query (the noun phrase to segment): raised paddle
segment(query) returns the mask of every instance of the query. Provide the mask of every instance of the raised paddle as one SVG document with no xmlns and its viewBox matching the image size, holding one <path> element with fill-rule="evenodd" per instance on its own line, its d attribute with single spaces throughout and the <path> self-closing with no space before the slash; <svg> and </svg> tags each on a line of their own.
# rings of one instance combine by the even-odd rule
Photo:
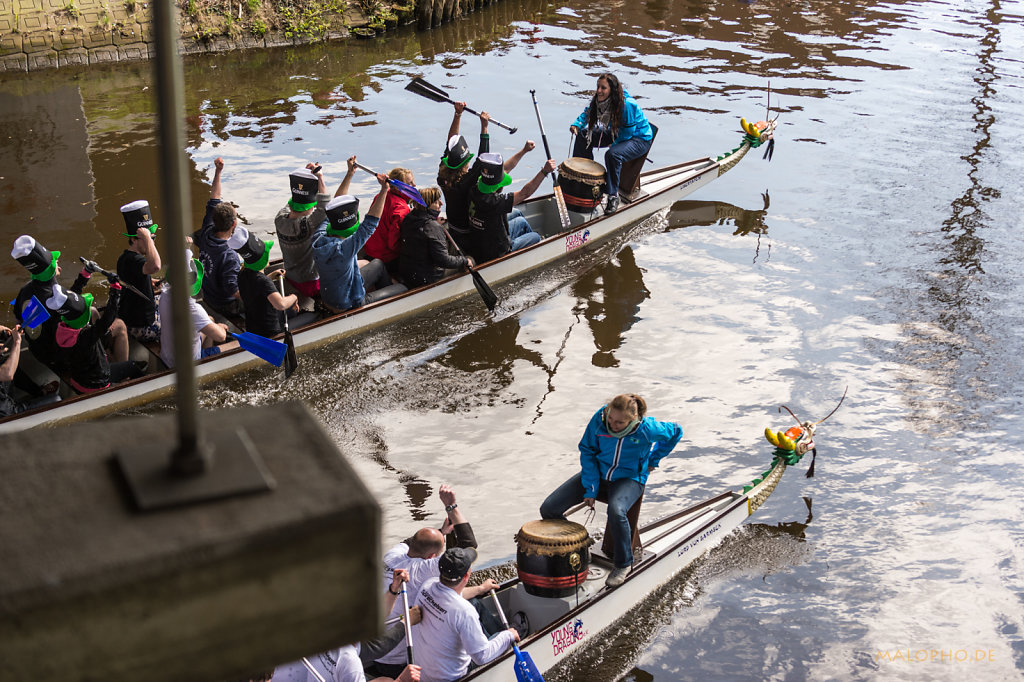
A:
<svg viewBox="0 0 1024 682">
<path fill-rule="evenodd" d="M 284 376 L 287 380 L 297 367 L 297 357 L 293 338 L 289 327 L 287 311 L 282 311 L 284 323 L 284 342 L 287 349 L 284 360 Z M 282 298 L 284 296 L 284 277 L 279 278 L 279 287 Z"/>
<path fill-rule="evenodd" d="M 425 201 L 420 193 L 415 187 L 401 181 L 395 180 L 388 178 L 387 182 L 389 186 L 408 199 L 426 207 Z M 370 168 L 359 163 L 355 163 L 356 167 L 375 176 L 379 174 Z"/>
<path fill-rule="evenodd" d="M 557 171 L 552 173 L 554 195 L 556 200 L 556 204 L 560 221 L 563 229 L 568 229 L 571 224 L 563 193 L 559 183 L 559 177 Z M 549 146 L 541 117 L 537 100 L 535 95 L 536 91 L 532 89 L 530 91 L 538 122 L 546 155 L 548 159 L 552 158 Z"/>
<path fill-rule="evenodd" d="M 412 81 L 406 86 L 406 89 L 434 101 L 452 104 L 455 103 L 447 94 L 444 90 L 427 82 L 419 77 L 414 77 Z M 496 120 L 491 118 L 489 122 L 507 130 L 513 135 L 517 131 L 517 127 L 511 127 Z M 465 111 L 478 116 L 480 113 L 466 106 Z"/>
<path fill-rule="evenodd" d="M 514 668 L 517 682 L 544 682 L 543 678 L 536 666 L 529 653 L 521 651 L 515 643 L 512 644 L 515 656 L 515 664 Z M 509 625 L 495 591 L 491 590 L 490 595 L 494 602 L 498 614 L 505 628 L 508 629 Z"/>
<path fill-rule="evenodd" d="M 248 332 L 227 332 L 228 340 L 237 340 L 240 347 L 273 365 L 281 367 L 287 352 L 287 347 L 284 343 L 270 339 Z"/>
<path fill-rule="evenodd" d="M 79 260 L 85 265 L 85 269 L 91 272 L 96 272 L 110 278 L 112 278 L 119 282 L 123 287 L 147 301 L 152 301 L 152 299 L 132 285 L 122 280 L 117 274 L 102 268 L 95 262 L 80 256 Z"/>
<path fill-rule="evenodd" d="M 470 265 L 467 257 L 467 268 L 471 275 L 475 287 L 489 311 L 493 311 L 498 299 L 488 284 L 474 267 Z M 462 251 L 446 229 L 442 228 L 442 230 L 458 254 L 466 257 Z"/>
<path fill-rule="evenodd" d="M 406 634 L 407 646 L 407 665 L 414 665 L 413 649 L 413 645 L 411 637 L 411 627 L 410 612 L 407 594 L 407 581 L 403 581 L 402 585 L 401 594 L 403 602 L 404 617 L 404 622 Z"/>
</svg>

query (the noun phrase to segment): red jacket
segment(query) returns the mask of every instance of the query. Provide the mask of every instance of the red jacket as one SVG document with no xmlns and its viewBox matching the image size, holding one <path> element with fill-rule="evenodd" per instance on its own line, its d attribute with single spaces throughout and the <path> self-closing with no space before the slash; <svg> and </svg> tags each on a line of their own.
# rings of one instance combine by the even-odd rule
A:
<svg viewBox="0 0 1024 682">
<path fill-rule="evenodd" d="M 372 258 L 378 258 L 385 262 L 389 262 L 398 258 L 400 253 L 400 226 L 402 221 L 411 211 L 407 200 L 393 191 L 389 190 L 380 220 L 376 229 L 364 246 L 365 253 Z"/>
</svg>

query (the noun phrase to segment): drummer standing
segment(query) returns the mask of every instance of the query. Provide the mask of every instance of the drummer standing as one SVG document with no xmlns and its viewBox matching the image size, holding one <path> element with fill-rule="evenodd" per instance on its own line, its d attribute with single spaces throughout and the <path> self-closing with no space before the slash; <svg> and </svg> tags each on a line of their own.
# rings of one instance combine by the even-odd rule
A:
<svg viewBox="0 0 1024 682">
<path fill-rule="evenodd" d="M 595 93 L 589 105 L 570 127 L 570 131 L 575 137 L 573 156 L 594 159 L 594 148 L 608 147 L 605 157 L 608 185 L 608 197 L 605 212 L 611 213 L 617 210 L 619 205 L 619 175 L 623 163 L 644 156 L 649 150 L 653 140 L 653 131 L 644 114 L 635 100 L 622 87 L 617 77 L 610 73 L 603 73 L 598 78 Z"/>
<path fill-rule="evenodd" d="M 540 512 L 543 519 L 564 519 L 565 510 L 583 501 L 592 509 L 599 491 L 607 496 L 609 525 L 614 548 L 614 568 L 605 583 L 610 587 L 616 587 L 622 584 L 632 567 L 632 532 L 627 516 L 630 509 L 642 495 L 650 471 L 657 468 L 661 460 L 671 452 L 683 435 L 682 427 L 674 423 L 659 421 L 646 416 L 647 408 L 643 398 L 634 394 L 621 394 L 610 401 L 593 415 L 579 444 L 581 472 L 569 479 L 547 497 L 541 507 Z"/>
</svg>

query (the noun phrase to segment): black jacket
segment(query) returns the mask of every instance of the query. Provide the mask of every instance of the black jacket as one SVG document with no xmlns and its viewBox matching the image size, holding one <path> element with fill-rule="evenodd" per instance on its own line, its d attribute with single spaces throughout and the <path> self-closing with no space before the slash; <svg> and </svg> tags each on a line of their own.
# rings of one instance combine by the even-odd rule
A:
<svg viewBox="0 0 1024 682">
<path fill-rule="evenodd" d="M 58 326 L 57 343 L 59 350 L 65 357 L 70 368 L 72 379 L 80 385 L 89 389 L 98 389 L 106 387 L 110 382 L 110 364 L 102 343 L 102 339 L 116 318 L 121 290 L 111 288 L 106 307 L 102 315 L 95 323 L 88 325 L 76 333 L 62 323 Z"/>
<path fill-rule="evenodd" d="M 469 263 L 465 257 L 449 255 L 448 244 L 444 229 L 437 221 L 437 212 L 422 207 L 418 207 L 404 218 L 400 226 L 400 271 L 407 287 L 413 288 L 434 282 L 442 278 L 446 269 L 462 269 Z"/>
</svg>

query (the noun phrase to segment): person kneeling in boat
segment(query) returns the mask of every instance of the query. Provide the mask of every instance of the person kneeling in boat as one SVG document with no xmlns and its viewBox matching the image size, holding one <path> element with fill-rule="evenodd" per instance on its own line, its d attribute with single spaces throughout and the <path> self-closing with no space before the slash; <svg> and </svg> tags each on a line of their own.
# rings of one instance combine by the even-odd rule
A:
<svg viewBox="0 0 1024 682">
<path fill-rule="evenodd" d="M 227 340 L 228 326 L 223 323 L 216 323 L 194 298 L 200 293 L 204 277 L 204 269 L 201 261 L 192 257 L 191 249 L 185 248 L 185 257 L 188 270 L 189 287 L 187 300 L 191 326 L 193 330 L 191 355 L 194 360 L 210 356 L 235 347 L 237 343 L 222 346 Z M 173 320 L 171 287 L 167 286 L 160 298 L 159 313 L 162 321 L 160 357 L 168 368 L 174 368 L 175 364 L 173 340 Z"/>
<path fill-rule="evenodd" d="M 246 315 L 245 325 L 246 331 L 265 337 L 271 337 L 283 332 L 282 314 L 296 314 L 300 311 L 296 294 L 282 295 L 270 278 L 285 276 L 285 269 L 278 269 L 267 276 L 263 271 L 269 260 L 270 251 L 273 246 L 273 241 L 260 239 L 243 226 L 238 226 L 228 242 L 229 246 L 243 259 L 243 267 L 238 276 L 238 285 Z"/>
<path fill-rule="evenodd" d="M 356 255 L 376 229 L 387 195 L 387 176 L 378 173 L 377 178 L 382 187 L 375 197 L 365 218 L 361 222 L 358 210 L 359 200 L 349 195 L 337 196 L 328 205 L 326 211 L 327 219 L 318 227 L 313 239 L 313 250 L 315 262 L 320 274 L 322 302 L 336 312 L 341 312 L 396 295 L 406 290 L 403 285 L 393 284 L 385 266 L 381 260 L 374 260 L 359 269 Z"/>
<path fill-rule="evenodd" d="M 108 278 L 110 292 L 105 311 L 95 323 L 91 323 L 93 295 L 87 294 L 80 296 L 73 291 L 65 291 L 58 283 L 53 286 L 51 297 L 46 300 L 46 307 L 61 317 L 56 334 L 57 345 L 66 355 L 70 371 L 69 384 L 82 394 L 97 391 L 116 383 L 141 376 L 143 372 L 135 363 L 128 361 L 110 363 L 102 343 L 102 339 L 116 319 L 122 288 L 116 275 L 112 274 Z"/>
<path fill-rule="evenodd" d="M 647 409 L 645 400 L 636 394 L 622 394 L 615 397 L 593 415 L 579 444 L 581 472 L 569 479 L 547 497 L 540 508 L 542 519 L 564 519 L 565 511 L 583 501 L 592 509 L 599 492 L 607 496 L 609 525 L 614 549 L 614 568 L 605 583 L 614 588 L 622 584 L 632 567 L 632 532 L 627 516 L 628 511 L 641 497 L 650 471 L 656 469 L 662 459 L 670 453 L 683 435 L 682 427 L 674 423 L 658 421 L 646 415 Z"/>
<path fill-rule="evenodd" d="M 521 212 L 513 212 L 513 208 L 527 199 L 538 189 L 545 176 L 556 169 L 555 161 L 549 159 L 535 176 L 519 190 L 513 193 L 499 193 L 498 190 L 510 184 L 512 180 L 505 170 L 501 154 L 486 153 L 479 156 L 480 177 L 476 185 L 470 190 L 468 211 L 469 231 L 467 255 L 473 258 L 476 263 L 484 263 L 516 250 L 538 243 L 541 239 L 540 235 L 533 231 Z"/>
<path fill-rule="evenodd" d="M 419 190 L 426 206 L 417 205 L 401 223 L 400 258 L 401 274 L 406 285 L 411 288 L 427 285 L 443 278 L 447 269 L 461 270 L 474 264 L 466 257 L 449 254 L 444 228 L 438 221 L 439 212 L 441 207 L 441 190 L 435 186 Z"/>
<path fill-rule="evenodd" d="M 598 78 L 595 93 L 589 105 L 570 127 L 570 131 L 575 137 L 573 156 L 594 159 L 594 148 L 608 147 L 605 157 L 608 189 L 608 197 L 605 212 L 612 213 L 619 208 L 619 176 L 622 164 L 647 154 L 653 141 L 653 131 L 638 103 L 622 87 L 617 77 L 610 73 L 603 73 Z"/>
<path fill-rule="evenodd" d="M 439 577 L 428 579 L 416 595 L 416 602 L 422 610 L 422 620 L 415 633 L 415 645 L 424 678 L 432 681 L 449 682 L 459 679 L 468 672 L 470 664 L 484 665 L 498 657 L 519 640 L 519 633 L 513 628 L 509 628 L 488 639 L 482 627 L 478 613 L 465 597 L 472 564 L 477 558 L 477 550 L 470 548 L 453 548 L 446 551 L 439 560 Z"/>
</svg>

